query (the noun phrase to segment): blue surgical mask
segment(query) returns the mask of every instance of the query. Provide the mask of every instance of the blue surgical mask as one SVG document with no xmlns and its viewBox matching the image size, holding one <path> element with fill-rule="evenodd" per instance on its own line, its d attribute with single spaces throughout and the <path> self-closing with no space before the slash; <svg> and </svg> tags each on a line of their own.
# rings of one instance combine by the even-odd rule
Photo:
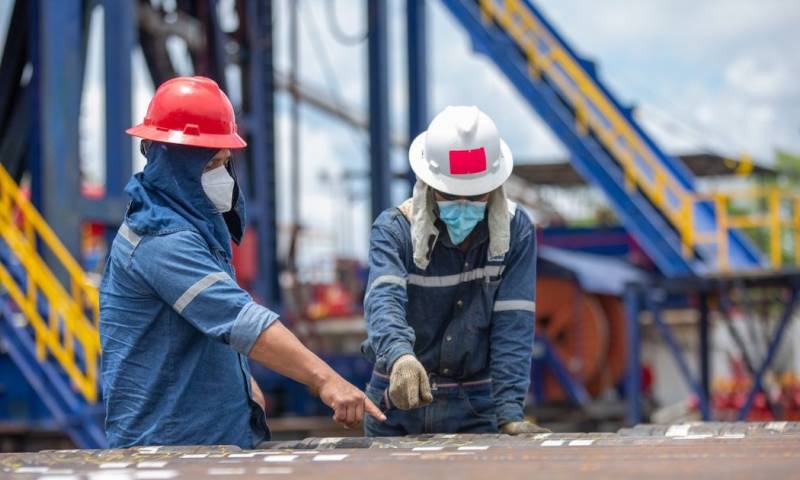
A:
<svg viewBox="0 0 800 480">
<path fill-rule="evenodd" d="M 486 208 L 486 202 L 459 200 L 461 201 L 437 201 L 439 212 L 439 217 L 446 225 L 452 242 L 456 245 L 461 244 L 473 230 L 478 223 L 484 219 Z"/>
</svg>

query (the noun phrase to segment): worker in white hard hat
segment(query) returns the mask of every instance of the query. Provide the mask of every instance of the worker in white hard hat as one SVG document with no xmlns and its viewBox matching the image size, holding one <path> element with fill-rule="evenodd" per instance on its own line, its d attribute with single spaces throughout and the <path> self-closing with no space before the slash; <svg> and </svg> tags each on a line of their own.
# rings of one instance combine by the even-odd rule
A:
<svg viewBox="0 0 800 480">
<path fill-rule="evenodd" d="M 523 407 L 529 384 L 534 329 L 536 260 L 534 227 L 527 214 L 507 199 L 503 187 L 513 169 L 513 155 L 490 118 L 474 106 L 448 107 L 434 118 L 428 129 L 414 140 L 409 151 L 410 166 L 418 178 L 411 199 L 382 213 L 373 224 L 370 239 L 369 263 L 370 271 L 364 306 L 368 336 L 361 349 L 375 367 L 366 395 L 383 409 L 388 419 L 382 423 L 365 419 L 365 433 L 373 437 L 428 433 L 536 433 L 548 431 L 524 419 Z"/>
</svg>

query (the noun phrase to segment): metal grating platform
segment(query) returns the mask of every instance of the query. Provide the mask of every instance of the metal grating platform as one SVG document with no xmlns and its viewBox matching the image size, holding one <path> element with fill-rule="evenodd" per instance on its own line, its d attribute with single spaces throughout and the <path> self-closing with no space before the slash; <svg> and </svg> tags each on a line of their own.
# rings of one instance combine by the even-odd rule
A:
<svg viewBox="0 0 800 480">
<path fill-rule="evenodd" d="M 691 477 L 714 478 L 800 478 L 800 423 L 773 422 L 769 423 L 735 424 L 710 423 L 667 426 L 642 425 L 613 434 L 550 434 L 525 437 L 510 437 L 502 435 L 437 435 L 388 439 L 333 438 L 271 443 L 259 450 L 246 451 L 233 447 L 144 447 L 121 450 L 72 450 L 0 455 L 0 478 L 102 480 L 195 478 L 324 478 L 328 479 L 377 478 L 383 480 L 415 478 L 456 478 L 460 479 L 513 478 L 573 478 L 580 475 L 590 475 L 594 478 Z"/>
</svg>

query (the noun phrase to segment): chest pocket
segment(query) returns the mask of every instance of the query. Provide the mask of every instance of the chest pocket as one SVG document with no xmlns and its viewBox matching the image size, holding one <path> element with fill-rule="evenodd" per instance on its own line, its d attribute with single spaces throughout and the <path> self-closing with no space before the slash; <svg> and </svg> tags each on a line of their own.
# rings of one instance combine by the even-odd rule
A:
<svg viewBox="0 0 800 480">
<path fill-rule="evenodd" d="M 490 324 L 495 301 L 502 280 L 500 277 L 495 279 L 490 279 L 481 283 L 481 296 L 483 303 L 484 315 L 482 315 L 481 323 L 482 323 L 481 327 L 485 328 Z"/>
<path fill-rule="evenodd" d="M 468 329 L 476 333 L 481 333 L 487 330 L 491 324 L 492 314 L 494 303 L 501 281 L 501 276 L 490 276 L 476 281 L 471 290 L 474 294 L 471 307 L 467 313 L 467 323 Z"/>
<path fill-rule="evenodd" d="M 485 267 L 486 271 L 486 275 L 482 281 L 483 295 L 493 303 L 502 280 L 502 276 L 506 266 L 502 264 L 490 264 Z"/>
</svg>

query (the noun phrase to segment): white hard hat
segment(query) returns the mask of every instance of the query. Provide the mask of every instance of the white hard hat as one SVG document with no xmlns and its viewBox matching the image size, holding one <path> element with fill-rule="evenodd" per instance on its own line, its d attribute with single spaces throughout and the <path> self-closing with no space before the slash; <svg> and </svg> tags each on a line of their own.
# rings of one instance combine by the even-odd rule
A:
<svg viewBox="0 0 800 480">
<path fill-rule="evenodd" d="M 409 149 L 409 161 L 412 169 L 418 178 L 436 190 L 452 195 L 463 196 L 481 195 L 492 191 L 501 186 L 509 177 L 513 168 L 513 157 L 507 144 L 500 138 L 496 125 L 487 115 L 474 106 L 448 106 L 432 120 L 427 130 L 415 138 Z"/>
</svg>

